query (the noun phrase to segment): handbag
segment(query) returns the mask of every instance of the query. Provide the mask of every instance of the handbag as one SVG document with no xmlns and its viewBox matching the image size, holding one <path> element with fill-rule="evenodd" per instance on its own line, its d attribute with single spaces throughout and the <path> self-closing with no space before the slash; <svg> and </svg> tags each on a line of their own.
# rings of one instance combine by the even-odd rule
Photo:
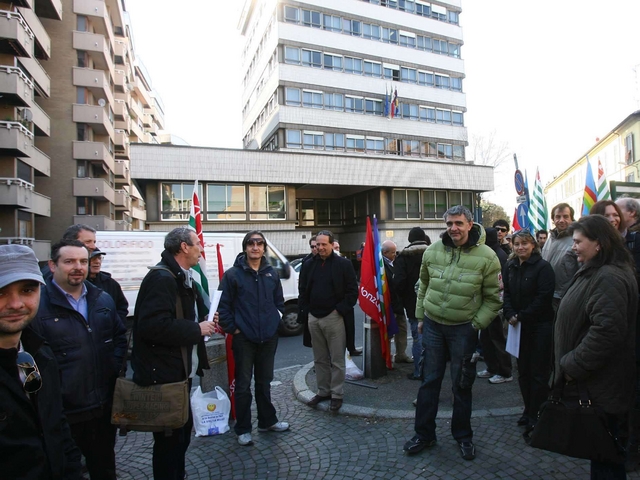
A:
<svg viewBox="0 0 640 480">
<path fill-rule="evenodd" d="M 189 377 L 186 348 L 182 346 L 181 351 L 185 375 L 185 380 L 177 382 L 147 386 L 141 386 L 129 379 L 125 378 L 126 355 L 116 381 L 112 406 L 111 423 L 127 430 L 147 432 L 163 432 L 168 433 L 172 430 L 183 427 L 188 422 L 190 401 Z M 181 299 L 178 294 L 176 306 L 176 312 L 183 312 Z M 131 333 L 130 333 L 127 348 L 131 340 Z"/>
<path fill-rule="evenodd" d="M 591 402 L 585 385 L 577 381 L 578 396 L 570 396 L 564 395 L 564 380 L 560 377 L 547 401 L 542 404 L 536 424 L 531 435 L 531 446 L 537 448 L 561 454 L 572 457 L 614 463 L 623 463 L 625 456 L 625 450 L 611 431 L 608 418 L 604 410 Z"/>
</svg>

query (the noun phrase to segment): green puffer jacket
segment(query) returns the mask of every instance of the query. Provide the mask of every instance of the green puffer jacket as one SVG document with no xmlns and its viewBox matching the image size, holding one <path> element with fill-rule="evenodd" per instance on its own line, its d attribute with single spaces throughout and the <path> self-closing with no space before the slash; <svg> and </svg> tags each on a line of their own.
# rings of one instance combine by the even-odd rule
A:
<svg viewBox="0 0 640 480">
<path fill-rule="evenodd" d="M 494 251 L 485 244 L 485 231 L 481 225 L 474 224 L 469 233 L 469 238 L 466 244 L 460 247 L 456 247 L 448 234 L 428 248 L 423 255 L 416 310 L 416 318 L 421 319 L 426 315 L 433 321 L 446 325 L 464 324 L 471 322 L 476 329 L 486 328 L 497 315 L 502 305 L 499 294 L 501 286 L 501 272 L 500 263 Z"/>
</svg>

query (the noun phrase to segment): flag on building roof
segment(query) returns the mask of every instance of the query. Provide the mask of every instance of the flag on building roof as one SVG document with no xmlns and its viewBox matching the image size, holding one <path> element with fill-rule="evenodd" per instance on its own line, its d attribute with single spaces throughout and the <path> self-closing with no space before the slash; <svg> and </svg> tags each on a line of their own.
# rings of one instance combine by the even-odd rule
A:
<svg viewBox="0 0 640 480">
<path fill-rule="evenodd" d="M 193 280 L 207 308 L 207 312 L 199 312 L 200 315 L 207 315 L 210 304 L 209 286 L 206 274 L 206 257 L 203 249 L 198 264 L 191 268 Z M 198 194 L 198 182 L 196 179 L 194 187 L 189 222 L 189 228 L 194 230 L 199 239 L 204 250 L 204 241 L 202 227 L 202 216 Z"/>
<path fill-rule="evenodd" d="M 587 168 L 585 186 L 583 199 L 582 216 L 588 215 L 592 206 L 596 203 L 597 199 L 597 191 L 590 162 L 587 155 Z"/>
<path fill-rule="evenodd" d="M 542 185 L 540 178 L 539 170 L 537 168 L 534 183 L 533 192 L 530 198 L 529 207 L 529 220 L 531 228 L 534 232 L 547 229 L 548 213 Z"/>
<path fill-rule="evenodd" d="M 600 159 L 598 159 L 598 167 L 597 190 L 597 201 L 604 200 L 610 200 L 611 197 L 608 185 Z"/>
</svg>

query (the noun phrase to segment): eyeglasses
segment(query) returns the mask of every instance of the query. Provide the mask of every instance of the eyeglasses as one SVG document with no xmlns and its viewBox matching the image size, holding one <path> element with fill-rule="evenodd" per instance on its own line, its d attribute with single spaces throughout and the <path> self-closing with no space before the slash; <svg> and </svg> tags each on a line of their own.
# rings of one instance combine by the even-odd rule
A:
<svg viewBox="0 0 640 480">
<path fill-rule="evenodd" d="M 312 245 L 311 244 L 310 249 L 316 249 L 317 247 L 317 245 Z"/>
<path fill-rule="evenodd" d="M 493 227 L 498 231 L 503 232 L 503 233 L 508 231 L 508 229 L 504 227 Z"/>
<path fill-rule="evenodd" d="M 34 359 L 28 352 L 23 351 L 18 353 L 16 364 L 24 373 L 26 377 L 23 384 L 23 387 L 26 393 L 31 394 L 36 393 L 42 386 L 42 378 Z"/>
<path fill-rule="evenodd" d="M 247 240 L 247 245 L 250 246 L 262 246 L 265 244 L 264 240 L 260 239 L 251 239 Z"/>
</svg>

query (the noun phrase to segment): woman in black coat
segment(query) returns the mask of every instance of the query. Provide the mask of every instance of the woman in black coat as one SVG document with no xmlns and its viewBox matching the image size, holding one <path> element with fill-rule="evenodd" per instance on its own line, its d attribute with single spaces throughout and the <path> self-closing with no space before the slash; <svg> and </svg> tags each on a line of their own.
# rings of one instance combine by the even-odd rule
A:
<svg viewBox="0 0 640 480">
<path fill-rule="evenodd" d="M 548 384 L 551 374 L 553 340 L 552 339 L 554 313 L 552 305 L 553 294 L 555 287 L 555 276 L 551 265 L 541 257 L 539 245 L 528 230 L 520 230 L 512 235 L 513 252 L 503 271 L 504 291 L 504 316 L 511 325 L 521 324 L 520 348 L 518 359 L 519 384 L 524 403 L 524 411 L 517 425 L 528 427 L 524 435 L 527 441 L 535 423 L 540 406 L 547 398 L 549 391 Z"/>
</svg>

